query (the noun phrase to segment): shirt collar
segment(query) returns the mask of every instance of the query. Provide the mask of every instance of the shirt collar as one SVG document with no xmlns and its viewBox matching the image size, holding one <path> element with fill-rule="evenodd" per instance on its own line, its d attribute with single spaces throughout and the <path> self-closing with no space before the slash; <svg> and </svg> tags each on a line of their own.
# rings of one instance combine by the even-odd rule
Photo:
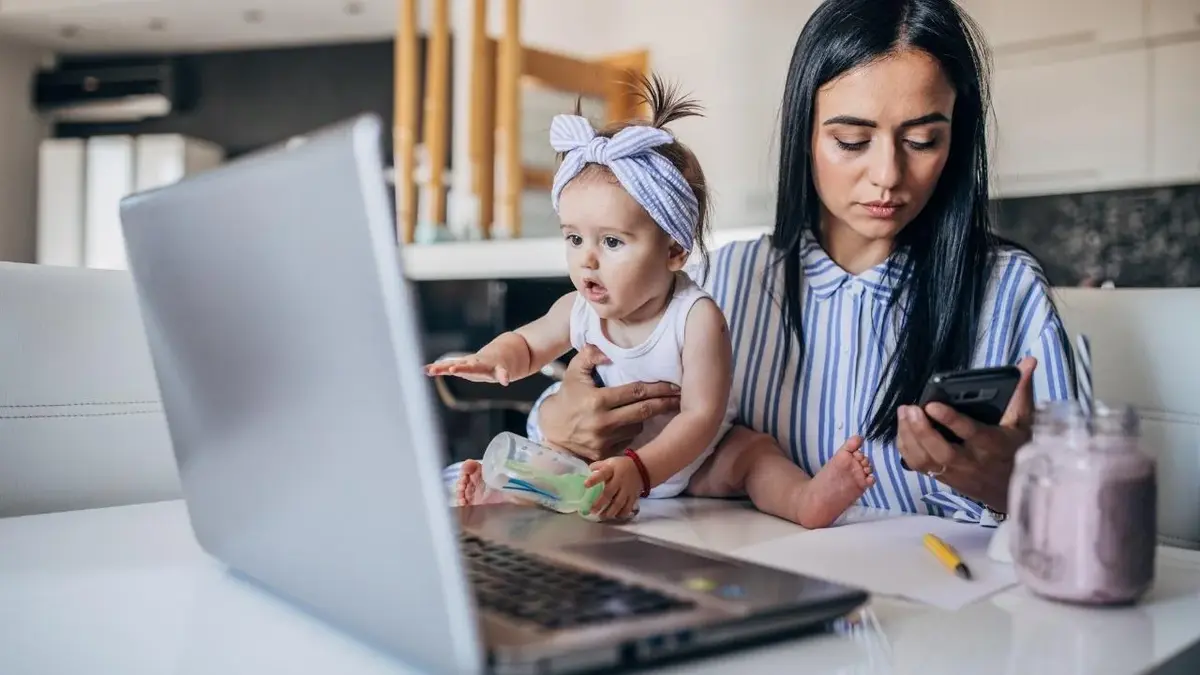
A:
<svg viewBox="0 0 1200 675">
<path fill-rule="evenodd" d="M 853 275 L 843 269 L 827 254 L 811 231 L 806 229 L 802 234 L 801 251 L 803 271 L 810 287 L 818 298 L 827 298 L 849 284 L 854 288 L 861 288 L 883 301 L 889 300 L 896 287 L 903 279 L 907 255 L 901 251 L 896 252 L 883 262 L 857 275 Z"/>
</svg>

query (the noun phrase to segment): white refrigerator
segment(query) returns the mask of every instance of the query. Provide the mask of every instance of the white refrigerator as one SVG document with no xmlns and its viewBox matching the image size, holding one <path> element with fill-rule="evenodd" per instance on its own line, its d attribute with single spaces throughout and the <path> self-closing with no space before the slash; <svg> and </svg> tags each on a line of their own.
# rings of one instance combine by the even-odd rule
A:
<svg viewBox="0 0 1200 675">
<path fill-rule="evenodd" d="M 128 269 L 120 224 L 119 202 L 129 194 L 170 184 L 220 165 L 226 157 L 222 148 L 209 142 L 176 134 L 150 134 L 134 136 L 124 135 L 45 139 L 40 148 L 39 167 L 37 250 L 36 261 L 40 264 L 108 269 Z"/>
</svg>

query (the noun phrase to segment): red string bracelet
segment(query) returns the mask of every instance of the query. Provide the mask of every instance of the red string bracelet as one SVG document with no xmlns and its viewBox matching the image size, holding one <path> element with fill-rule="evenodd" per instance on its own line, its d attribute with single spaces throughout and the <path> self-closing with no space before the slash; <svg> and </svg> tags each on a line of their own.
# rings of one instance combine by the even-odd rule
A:
<svg viewBox="0 0 1200 675">
<path fill-rule="evenodd" d="M 641 498 L 647 498 L 650 493 L 650 480 L 648 472 L 642 461 L 635 451 L 631 449 L 626 449 L 623 454 L 632 460 L 637 468 L 643 483 L 643 489 L 640 495 Z"/>
</svg>

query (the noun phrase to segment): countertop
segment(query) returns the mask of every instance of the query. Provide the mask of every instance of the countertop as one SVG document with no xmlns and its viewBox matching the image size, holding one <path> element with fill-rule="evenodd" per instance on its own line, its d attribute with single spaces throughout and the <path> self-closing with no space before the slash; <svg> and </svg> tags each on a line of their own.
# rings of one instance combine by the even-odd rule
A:
<svg viewBox="0 0 1200 675">
<path fill-rule="evenodd" d="M 404 674 L 417 672 L 397 658 L 370 647 L 234 575 L 197 548 L 181 500 L 142 505 L 0 519 L 0 672 L 6 675 L 87 673 L 91 675 L 289 673 Z M 658 673 L 878 673 L 1016 675 L 1036 674 L 1131 675 L 1171 664 L 1170 672 L 1196 672 L 1200 650 L 1200 553 L 1161 548 L 1156 584 L 1148 597 L 1135 608 L 1087 609 L 1039 601 L 1018 586 L 952 612 L 876 595 L 860 627 L 682 663 Z M 664 500 L 663 509 L 634 526 L 645 534 L 736 554 L 742 548 L 797 533 L 797 527 L 734 503 L 696 500 Z"/>
</svg>

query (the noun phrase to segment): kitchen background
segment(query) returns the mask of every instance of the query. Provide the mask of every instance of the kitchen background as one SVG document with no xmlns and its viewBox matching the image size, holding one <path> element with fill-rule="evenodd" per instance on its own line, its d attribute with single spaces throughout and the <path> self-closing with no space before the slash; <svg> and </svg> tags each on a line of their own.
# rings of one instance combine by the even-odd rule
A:
<svg viewBox="0 0 1200 675">
<path fill-rule="evenodd" d="M 55 139 L 172 133 L 214 144 L 230 159 L 368 109 L 394 121 L 398 83 L 396 37 L 404 0 L 211 0 L 193 5 L 167 0 L 7 0 L 0 7 L 0 259 L 37 262 L 39 206 L 61 198 L 50 182 L 38 179 L 40 149 Z M 1200 286 L 1200 0 L 962 0 L 993 46 L 995 76 L 994 190 L 998 232 L 1031 248 L 1056 286 L 1113 284 L 1119 287 Z M 753 236 L 771 225 L 778 103 L 793 42 L 816 4 L 815 0 L 569 0 L 490 0 L 486 6 L 488 34 L 500 36 L 507 11 L 518 4 L 521 44 L 589 58 L 645 48 L 650 68 L 678 82 L 706 105 L 707 118 L 680 122 L 674 130 L 699 154 L 714 189 L 717 239 Z M 477 347 L 495 333 L 536 316 L 565 288 L 559 244 L 540 238 L 554 231 L 545 191 L 524 191 L 524 242 L 408 243 L 401 248 L 423 301 L 428 356 Z M 138 62 L 175 64 L 195 89 L 192 102 L 163 115 L 139 121 L 67 122 L 33 104 L 32 85 L 37 72 Z M 443 411 L 459 457 L 478 453 L 480 441 L 501 428 L 522 429 L 524 416 L 518 407 L 486 413 Z M 474 0 L 449 0 L 452 28 L 448 121 L 461 122 L 468 100 L 464 21 Z M 567 106 L 571 98 L 531 89 L 523 94 L 522 141 L 526 158 L 542 153 L 549 117 Z M 438 0 L 417 2 L 418 72 L 425 73 L 428 38 Z M 550 380 L 534 377 L 505 396 L 525 402 Z M 448 140 L 452 172 L 464 150 L 464 137 L 456 130 Z M 451 215 L 463 211 L 451 176 L 449 198 Z"/>
</svg>

